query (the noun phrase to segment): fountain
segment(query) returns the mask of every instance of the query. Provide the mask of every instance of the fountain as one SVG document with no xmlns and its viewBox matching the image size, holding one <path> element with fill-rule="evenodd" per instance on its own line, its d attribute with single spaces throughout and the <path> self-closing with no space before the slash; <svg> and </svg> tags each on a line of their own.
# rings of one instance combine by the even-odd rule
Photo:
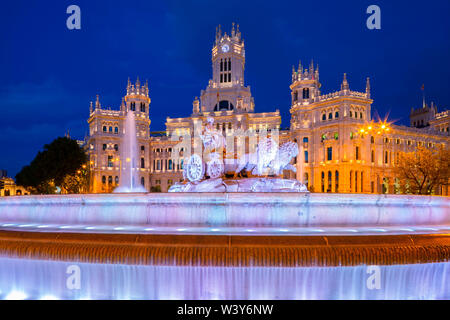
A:
<svg viewBox="0 0 450 320">
<path fill-rule="evenodd" d="M 450 202 L 448 197 L 426 196 L 357 194 L 319 194 L 306 192 L 303 185 L 293 180 L 263 177 L 227 180 L 222 178 L 227 167 L 251 170 L 256 174 L 285 169 L 296 170 L 288 164 L 298 151 L 293 144 L 286 143 L 281 157 L 276 157 L 280 150 L 273 148 L 269 153 L 245 155 L 239 163 L 222 162 L 216 149 L 220 140 L 215 135 L 211 121 L 202 139 L 211 153 L 206 165 L 198 154 L 192 155 L 185 168 L 185 182 L 174 186 L 170 193 L 146 193 L 137 183 L 136 153 L 137 149 L 134 114 L 128 110 L 122 151 L 121 182 L 114 194 L 94 194 L 5 197 L 0 199 L 0 299 L 340 299 L 450 299 Z M 68 283 L 74 269 L 79 271 L 79 281 L 75 289 Z M 263 146 L 273 147 L 272 141 L 264 140 Z M 377 273 L 378 281 L 370 282 Z"/>
<path fill-rule="evenodd" d="M 139 166 L 137 165 L 138 151 L 137 146 L 136 125 L 134 112 L 130 110 L 126 111 L 125 127 L 125 131 L 122 142 L 121 151 L 121 172 L 119 186 L 113 192 L 119 193 L 142 192 L 148 192 L 139 182 Z"/>
</svg>

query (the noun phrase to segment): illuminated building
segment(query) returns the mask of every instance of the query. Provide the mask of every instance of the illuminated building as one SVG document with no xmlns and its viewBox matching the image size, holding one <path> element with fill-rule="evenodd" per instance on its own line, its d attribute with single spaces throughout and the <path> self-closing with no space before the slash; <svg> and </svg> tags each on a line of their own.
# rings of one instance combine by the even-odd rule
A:
<svg viewBox="0 0 450 320">
<path fill-rule="evenodd" d="M 195 130 L 201 130 L 207 117 L 214 117 L 216 129 L 221 130 L 225 136 L 232 136 L 238 131 L 258 133 L 262 131 L 279 132 L 279 142 L 290 140 L 298 142 L 300 153 L 294 161 L 298 172 L 285 172 L 284 177 L 297 179 L 308 185 L 309 189 L 314 192 L 369 193 L 399 193 L 400 189 L 393 170 L 399 153 L 414 151 L 417 146 L 435 147 L 441 144 L 448 146 L 449 138 L 449 111 L 438 113 L 435 105 L 411 112 L 411 127 L 401 126 L 373 120 L 371 114 L 370 82 L 367 77 L 365 92 L 352 91 L 344 73 L 340 91 L 322 94 L 318 67 L 311 63 L 307 69 L 301 65 L 292 71 L 290 120 L 290 129 L 280 131 L 281 119 L 279 111 L 260 113 L 255 112 L 255 104 L 249 87 L 244 84 L 245 50 L 239 29 L 233 26 L 230 35 L 217 30 L 212 52 L 212 77 L 207 86 L 194 101 L 191 115 L 183 118 L 167 118 L 165 132 L 149 135 L 150 118 L 149 113 L 150 102 L 148 85 L 140 86 L 139 79 L 134 86 L 128 81 L 127 92 L 118 111 L 102 109 L 97 98 L 94 109 L 91 102 L 91 113 L 89 119 L 90 135 L 87 143 L 93 177 L 92 192 L 110 192 L 120 181 L 120 143 L 123 127 L 124 114 L 127 109 L 134 110 L 137 116 L 138 136 L 140 147 L 140 158 L 135 160 L 140 172 L 141 182 L 148 191 L 167 191 L 171 185 L 183 179 L 182 170 L 186 150 L 174 148 L 180 141 L 179 137 L 195 136 Z M 448 195 L 448 187 L 440 187 L 435 193 Z M 249 149 L 249 141 L 245 140 L 247 153 Z"/>
</svg>

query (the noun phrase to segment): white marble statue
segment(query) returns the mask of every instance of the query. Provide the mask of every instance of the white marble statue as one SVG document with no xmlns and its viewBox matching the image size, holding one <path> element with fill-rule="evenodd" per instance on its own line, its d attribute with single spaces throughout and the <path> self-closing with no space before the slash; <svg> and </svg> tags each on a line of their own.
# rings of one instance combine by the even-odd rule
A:
<svg viewBox="0 0 450 320">
<path fill-rule="evenodd" d="M 252 175 L 262 176 L 271 175 L 280 175 L 283 170 L 290 170 L 296 173 L 296 168 L 290 164 L 291 159 L 298 155 L 298 147 L 296 143 L 292 142 L 286 142 L 279 148 L 275 141 L 270 138 L 266 138 L 259 143 L 256 152 L 244 155 L 238 162 L 238 166 L 235 171 L 235 177 L 244 170 L 251 171 Z"/>
<path fill-rule="evenodd" d="M 205 152 L 202 156 L 195 154 L 188 158 L 185 165 L 183 173 L 186 182 L 174 184 L 169 190 L 169 192 L 308 192 L 306 186 L 296 180 L 276 178 L 269 178 L 268 175 L 274 175 L 278 176 L 282 174 L 283 170 L 289 170 L 296 172 L 296 167 L 290 164 L 291 160 L 298 155 L 299 150 L 297 144 L 293 142 L 287 142 L 279 147 L 276 141 L 270 138 L 261 139 L 254 153 L 246 154 L 235 162 L 234 167 L 234 179 L 223 179 L 224 175 L 224 163 L 220 154 L 226 146 L 225 139 L 220 131 L 216 130 L 213 125 L 214 119 L 208 117 L 206 127 L 200 136 L 203 142 L 205 148 Z M 241 179 L 237 179 L 237 175 L 243 170 L 250 171 L 256 177 Z M 205 173 L 210 178 L 205 180 Z"/>
</svg>

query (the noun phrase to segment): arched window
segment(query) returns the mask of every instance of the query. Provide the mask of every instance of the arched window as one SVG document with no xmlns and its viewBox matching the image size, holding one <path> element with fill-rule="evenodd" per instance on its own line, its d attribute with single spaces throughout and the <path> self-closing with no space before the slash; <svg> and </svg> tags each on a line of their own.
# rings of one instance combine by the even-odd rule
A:
<svg viewBox="0 0 450 320">
<path fill-rule="evenodd" d="M 308 151 L 306 149 L 304 152 L 304 161 L 305 163 L 309 163 L 308 155 Z"/>
<path fill-rule="evenodd" d="M 349 113 L 349 117 L 353 117 L 353 112 L 351 110 Z"/>
<path fill-rule="evenodd" d="M 223 100 L 218 103 L 220 104 L 216 104 L 214 108 L 214 111 L 227 110 L 233 110 L 234 108 L 233 104 L 227 100 Z"/>
<path fill-rule="evenodd" d="M 328 115 L 328 119 L 332 119 L 332 113 L 329 113 Z"/>
<path fill-rule="evenodd" d="M 309 99 L 309 88 L 303 88 L 303 99 Z"/>
<path fill-rule="evenodd" d="M 363 114 L 364 113 L 360 112 L 360 119 L 363 119 Z"/>
<path fill-rule="evenodd" d="M 326 114 L 324 114 L 326 113 L 322 114 L 322 121 L 325 121 L 326 119 Z"/>
<path fill-rule="evenodd" d="M 108 184 L 112 184 L 113 179 L 112 176 L 108 176 Z"/>
<path fill-rule="evenodd" d="M 120 149 L 118 149 L 118 144 L 116 144 L 114 145 L 114 149 L 116 152 Z"/>
<path fill-rule="evenodd" d="M 220 63 L 220 70 L 222 73 L 223 69 L 223 61 L 221 58 Z"/>
<path fill-rule="evenodd" d="M 335 113 L 335 118 L 339 118 L 339 113 L 337 110 Z"/>
<path fill-rule="evenodd" d="M 106 182 L 106 176 L 102 176 L 102 183 L 105 184 Z"/>
<path fill-rule="evenodd" d="M 338 191 L 339 187 L 339 173 L 336 169 L 335 174 L 335 191 L 336 193 L 340 191 Z"/>
<path fill-rule="evenodd" d="M 325 174 L 322 170 L 321 175 L 321 192 L 325 192 L 325 180 L 324 182 L 325 178 Z"/>
<path fill-rule="evenodd" d="M 331 192 L 332 190 L 332 172 L 330 171 L 328 171 L 328 183 L 327 192 Z"/>
<path fill-rule="evenodd" d="M 103 132 L 107 132 L 107 127 L 105 126 L 103 126 Z"/>
<path fill-rule="evenodd" d="M 143 158 L 141 158 L 141 168 L 145 168 L 145 159 Z"/>
<path fill-rule="evenodd" d="M 349 182 L 350 193 L 351 192 L 353 192 L 353 171 L 350 171 Z"/>
<path fill-rule="evenodd" d="M 173 170 L 173 162 L 170 158 L 168 161 L 168 170 Z"/>
<path fill-rule="evenodd" d="M 118 127 L 114 127 L 114 133 L 117 134 L 118 134 Z"/>
</svg>

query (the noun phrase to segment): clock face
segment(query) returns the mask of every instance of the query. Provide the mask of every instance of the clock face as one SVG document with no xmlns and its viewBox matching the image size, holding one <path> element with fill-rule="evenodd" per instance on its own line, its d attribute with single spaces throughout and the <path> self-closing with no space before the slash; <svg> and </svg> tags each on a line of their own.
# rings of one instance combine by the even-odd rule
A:
<svg viewBox="0 0 450 320">
<path fill-rule="evenodd" d="M 226 44 L 221 47 L 223 53 L 224 52 L 225 53 L 229 51 L 229 46 L 230 45 Z"/>
</svg>

